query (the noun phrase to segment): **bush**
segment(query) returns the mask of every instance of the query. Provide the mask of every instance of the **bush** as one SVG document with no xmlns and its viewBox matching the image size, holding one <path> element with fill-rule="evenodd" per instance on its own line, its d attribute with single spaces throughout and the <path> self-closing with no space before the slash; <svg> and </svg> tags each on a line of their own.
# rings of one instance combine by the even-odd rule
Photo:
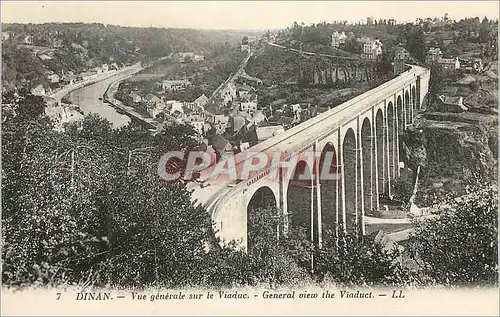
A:
<svg viewBox="0 0 500 317">
<path fill-rule="evenodd" d="M 416 230 L 411 239 L 409 250 L 413 258 L 421 264 L 423 272 L 439 284 L 450 285 L 487 285 L 491 284 L 498 285 L 498 202 L 496 186 L 487 187 L 483 186 L 471 190 L 469 194 L 459 199 L 452 200 L 446 205 L 437 210 L 440 216 L 416 223 Z"/>
<path fill-rule="evenodd" d="M 368 236 L 358 236 L 353 233 L 342 234 L 339 238 L 340 243 L 339 247 L 335 247 L 332 233 L 328 233 L 325 240 L 325 249 L 320 252 L 317 261 L 316 273 L 321 280 L 332 280 L 341 285 L 363 286 L 370 285 L 398 285 L 407 284 L 414 280 L 410 271 L 402 266 L 402 253 L 398 248 L 388 251 L 384 250 L 382 246 L 376 243 Z"/>
</svg>

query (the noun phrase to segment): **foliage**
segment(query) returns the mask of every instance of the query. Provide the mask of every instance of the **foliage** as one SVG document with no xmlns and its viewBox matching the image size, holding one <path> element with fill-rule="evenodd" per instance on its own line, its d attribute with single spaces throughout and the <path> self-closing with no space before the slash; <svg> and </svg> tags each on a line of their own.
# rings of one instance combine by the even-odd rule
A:
<svg viewBox="0 0 500 317">
<path fill-rule="evenodd" d="M 427 52 L 427 47 L 424 33 L 422 28 L 418 27 L 414 28 L 410 26 L 405 28 L 404 34 L 406 43 L 405 47 L 411 55 L 421 62 L 425 61 L 425 59 Z"/>
<path fill-rule="evenodd" d="M 2 30 L 11 32 L 12 36 L 2 45 L 2 77 L 3 81 L 13 87 L 17 87 L 21 83 L 29 84 L 30 88 L 39 84 L 48 85 L 44 72 L 49 69 L 59 75 L 72 71 L 77 74 L 94 67 L 99 67 L 105 63 L 116 63 L 121 66 L 141 61 L 147 63 L 175 52 L 195 52 L 209 54 L 219 54 L 222 46 L 240 42 L 241 33 L 234 31 L 216 31 L 208 30 L 124 27 L 94 23 L 87 24 L 81 23 L 46 23 L 44 24 L 4 24 Z M 19 46 L 27 35 L 32 36 L 34 46 L 49 49 L 54 49 L 52 59 L 40 60 L 33 51 L 37 48 L 27 49 Z"/>
<path fill-rule="evenodd" d="M 477 188 L 471 188 L 468 195 L 451 201 L 438 210 L 438 217 L 416 222 L 416 232 L 412 235 L 409 249 L 413 257 L 421 263 L 424 272 L 438 283 L 446 285 L 465 285 L 498 284 L 498 200 L 496 186 L 481 186 Z"/>
<path fill-rule="evenodd" d="M 95 116 L 86 117 L 81 124 L 67 126 L 65 132 L 53 131 L 48 120 L 40 112 L 44 105 L 31 95 L 7 95 L 3 98 L 10 103 L 9 115 L 2 126 L 2 190 L 3 282 L 8 285 L 22 285 L 29 283 L 85 282 L 99 284 L 142 285 L 159 281 L 170 286 L 190 283 L 205 254 L 205 243 L 209 240 L 212 228 L 208 214 L 202 208 L 192 206 L 190 196 L 182 184 L 165 186 L 158 182 L 156 169 L 159 156 L 169 149 L 189 149 L 194 143 L 187 130 L 166 131 L 153 137 L 145 130 L 132 126 L 117 131 L 111 130 L 110 123 Z M 2 104 L 2 112 L 9 110 Z"/>
<path fill-rule="evenodd" d="M 375 243 L 371 237 L 367 236 L 359 236 L 354 233 L 341 234 L 339 237 L 339 243 L 337 247 L 333 232 L 327 232 L 324 241 L 325 247 L 318 255 L 316 273 L 322 279 L 330 279 L 342 285 L 355 285 L 359 286 L 368 285 L 401 285 L 413 281 L 413 277 L 410 271 L 402 266 L 401 257 L 401 251 L 396 248 L 393 250 L 384 250 L 380 244 Z"/>
</svg>

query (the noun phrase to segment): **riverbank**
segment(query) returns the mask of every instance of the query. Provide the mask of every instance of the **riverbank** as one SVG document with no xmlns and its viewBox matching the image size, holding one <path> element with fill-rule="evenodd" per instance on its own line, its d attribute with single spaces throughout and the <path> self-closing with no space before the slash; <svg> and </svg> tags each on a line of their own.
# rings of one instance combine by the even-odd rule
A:
<svg viewBox="0 0 500 317">
<path fill-rule="evenodd" d="M 148 118 L 142 115 L 136 111 L 133 107 L 125 105 L 120 101 L 114 98 L 114 96 L 118 89 L 120 82 L 127 78 L 125 78 L 118 80 L 111 83 L 106 90 L 103 96 L 103 100 L 109 104 L 116 109 L 126 113 L 127 115 L 132 117 L 145 123 L 150 127 L 156 129 L 159 124 L 160 123 L 152 118 Z"/>
<path fill-rule="evenodd" d="M 69 85 L 66 86 L 59 90 L 47 95 L 49 97 L 53 98 L 56 102 L 61 100 L 62 98 L 75 90 L 80 89 L 115 76 L 130 72 L 131 75 L 143 69 L 140 63 L 135 64 L 115 71 L 109 71 L 105 73 L 100 74 L 95 78 Z"/>
</svg>

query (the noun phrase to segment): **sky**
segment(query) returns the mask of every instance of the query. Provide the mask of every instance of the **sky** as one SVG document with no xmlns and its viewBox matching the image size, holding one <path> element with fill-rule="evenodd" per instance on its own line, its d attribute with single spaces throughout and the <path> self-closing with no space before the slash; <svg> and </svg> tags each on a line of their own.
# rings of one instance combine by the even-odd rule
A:
<svg viewBox="0 0 500 317">
<path fill-rule="evenodd" d="M 94 22 L 124 26 L 188 28 L 203 29 L 282 29 L 292 25 L 294 21 L 307 24 L 340 20 L 357 21 L 372 17 L 386 19 L 393 18 L 399 21 L 413 21 L 418 17 L 442 17 L 448 12 L 450 19 L 458 20 L 465 17 L 485 17 L 498 19 L 499 6 L 498 1 L 402 1 L 397 1 L 56 1 L 1 1 L 1 15 L 3 23 L 86 22 Z"/>
</svg>

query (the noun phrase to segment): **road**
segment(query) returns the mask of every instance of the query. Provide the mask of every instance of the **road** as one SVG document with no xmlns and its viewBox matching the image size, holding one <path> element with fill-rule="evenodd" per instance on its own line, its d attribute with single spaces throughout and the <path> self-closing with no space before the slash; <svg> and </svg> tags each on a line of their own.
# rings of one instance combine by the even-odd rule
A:
<svg viewBox="0 0 500 317">
<path fill-rule="evenodd" d="M 291 48 L 276 44 L 271 42 L 267 42 L 268 45 L 279 48 L 285 49 L 296 52 L 311 56 L 318 56 L 331 58 L 335 58 L 353 60 L 359 60 L 362 58 L 358 56 L 348 57 L 346 56 L 332 55 L 320 53 L 316 53 L 304 51 L 298 50 L 300 49 Z M 353 55 L 355 54 L 350 54 Z"/>
<path fill-rule="evenodd" d="M 105 80 L 119 76 L 129 75 L 138 72 L 144 68 L 138 63 L 131 66 L 121 69 L 117 71 L 112 71 L 105 73 L 100 74 L 97 78 L 89 80 L 78 82 L 74 84 L 65 86 L 65 87 L 50 94 L 47 95 L 52 98 L 56 101 L 60 101 L 64 96 L 70 93 L 75 90 L 84 88 L 85 86 L 89 86 Z"/>
<path fill-rule="evenodd" d="M 213 99 L 218 93 L 221 90 L 225 87 L 230 83 L 232 82 L 244 72 L 244 68 L 245 68 L 249 60 L 254 53 L 255 48 L 256 48 L 258 44 L 257 42 L 254 46 L 253 45 L 244 60 L 240 63 L 237 71 L 233 73 L 213 92 L 208 101 L 210 103 Z"/>
</svg>

